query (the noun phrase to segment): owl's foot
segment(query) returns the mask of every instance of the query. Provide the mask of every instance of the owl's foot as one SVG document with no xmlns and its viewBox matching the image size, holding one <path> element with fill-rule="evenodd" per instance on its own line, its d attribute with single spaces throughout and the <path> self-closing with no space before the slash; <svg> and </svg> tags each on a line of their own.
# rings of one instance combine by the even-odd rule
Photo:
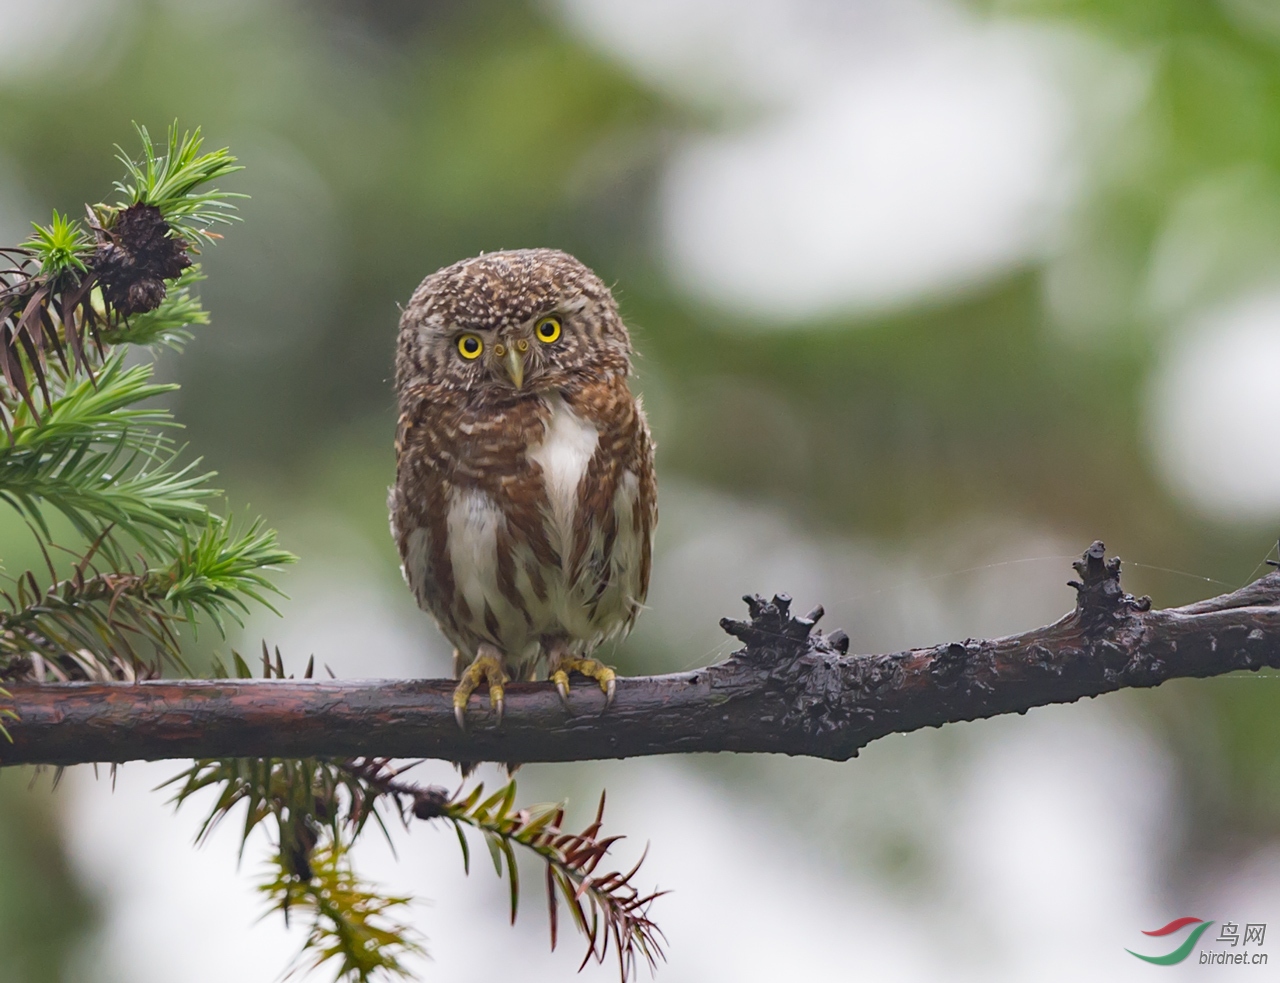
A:
<svg viewBox="0 0 1280 983">
<path fill-rule="evenodd" d="M 616 671 L 593 658 L 580 658 L 564 655 L 557 659 L 549 678 L 554 683 L 562 701 L 567 705 L 569 692 L 568 672 L 577 672 L 596 680 L 606 696 L 606 707 L 612 704 L 616 689 Z"/>
<path fill-rule="evenodd" d="M 465 730 L 465 708 L 471 695 L 483 681 L 488 684 L 490 703 L 496 714 L 497 723 L 501 724 L 504 707 L 504 685 L 510 680 L 504 668 L 501 654 L 496 647 L 485 643 L 479 646 L 476 657 L 461 674 L 453 695 L 454 715 L 460 729 Z"/>
</svg>

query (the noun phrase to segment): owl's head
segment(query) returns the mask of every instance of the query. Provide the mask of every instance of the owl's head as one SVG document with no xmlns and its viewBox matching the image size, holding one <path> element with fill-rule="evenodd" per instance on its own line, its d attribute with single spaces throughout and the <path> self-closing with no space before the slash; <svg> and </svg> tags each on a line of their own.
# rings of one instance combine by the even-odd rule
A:
<svg viewBox="0 0 1280 983">
<path fill-rule="evenodd" d="M 626 374 L 630 368 L 631 341 L 609 289 L 589 268 L 567 253 L 550 249 L 530 249 L 490 253 L 457 262 L 426 277 L 414 293 L 400 320 L 396 373 L 397 390 L 425 384 L 448 391 L 487 392 L 507 398 L 571 386 L 576 381 Z"/>
</svg>

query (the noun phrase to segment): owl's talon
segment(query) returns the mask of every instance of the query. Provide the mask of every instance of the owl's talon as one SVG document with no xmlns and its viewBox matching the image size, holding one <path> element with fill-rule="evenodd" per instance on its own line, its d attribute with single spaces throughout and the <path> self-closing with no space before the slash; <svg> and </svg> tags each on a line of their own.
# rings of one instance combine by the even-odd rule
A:
<svg viewBox="0 0 1280 983">
<path fill-rule="evenodd" d="M 557 669 L 551 676 L 551 680 L 555 685 L 557 692 L 562 703 L 566 708 L 568 707 L 569 687 L 567 672 L 562 669 Z"/>
<path fill-rule="evenodd" d="M 454 713 L 455 719 L 460 730 L 464 733 L 466 732 L 465 721 L 465 716 L 463 707 L 455 704 L 454 709 Z"/>
<path fill-rule="evenodd" d="M 578 658 L 566 655 L 560 655 L 553 664 L 555 668 L 549 678 L 554 683 L 563 703 L 567 706 L 569 693 L 568 672 L 576 672 L 596 680 L 606 698 L 606 708 L 612 704 L 616 691 L 616 674 L 614 670 L 593 658 Z"/>
<path fill-rule="evenodd" d="M 509 679 L 502 662 L 501 653 L 493 646 L 486 643 L 481 645 L 476 656 L 461 674 L 453 696 L 455 718 L 461 728 L 465 731 L 464 718 L 466 705 L 471 695 L 483 680 L 488 683 L 491 708 L 495 711 L 497 724 L 501 723 L 504 707 L 504 685 Z"/>
</svg>

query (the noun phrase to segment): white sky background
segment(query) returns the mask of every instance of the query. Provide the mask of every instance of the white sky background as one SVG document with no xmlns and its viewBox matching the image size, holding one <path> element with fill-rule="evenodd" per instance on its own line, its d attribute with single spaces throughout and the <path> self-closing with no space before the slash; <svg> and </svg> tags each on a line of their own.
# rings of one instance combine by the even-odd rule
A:
<svg viewBox="0 0 1280 983">
<path fill-rule="evenodd" d="M 1203 513 L 1222 520 L 1273 521 L 1280 512 L 1280 350 L 1280 283 L 1271 289 L 1234 299 L 1197 315 L 1172 336 L 1149 386 L 1148 411 L 1150 438 L 1157 465 L 1183 499 Z"/>
<path fill-rule="evenodd" d="M 97 54 L 105 33 L 119 15 L 119 4 L 113 0 L 40 0 L 39 4 L 25 0 L 0 0 L 0 79 L 25 79 L 57 63 L 61 71 L 74 78 L 87 67 L 73 55 L 91 52 Z M 54 80 L 41 78 L 47 85 Z"/>
<path fill-rule="evenodd" d="M 1157 329 L 1162 350 L 1149 384 L 1146 407 L 1148 441 L 1158 474 L 1188 506 L 1211 518 L 1226 522 L 1275 523 L 1280 517 L 1280 402 L 1275 398 L 1280 389 L 1280 181 L 1254 166 L 1214 175 L 1189 189 L 1169 216 L 1158 236 L 1145 278 L 1144 300 Z"/>
<path fill-rule="evenodd" d="M 671 161 L 660 193 L 661 245 L 673 275 L 690 293 L 727 308 L 781 323 L 835 313 L 891 308 L 954 292 L 1042 256 L 1077 179 L 1073 110 L 1060 78 L 1068 37 L 1006 23 L 976 21 L 951 4 L 929 0 L 866 0 L 856 3 L 773 0 L 630 3 L 613 0 L 562 0 L 556 5 L 573 30 L 623 61 L 647 82 L 688 101 L 730 110 L 722 132 L 688 136 Z"/>
</svg>

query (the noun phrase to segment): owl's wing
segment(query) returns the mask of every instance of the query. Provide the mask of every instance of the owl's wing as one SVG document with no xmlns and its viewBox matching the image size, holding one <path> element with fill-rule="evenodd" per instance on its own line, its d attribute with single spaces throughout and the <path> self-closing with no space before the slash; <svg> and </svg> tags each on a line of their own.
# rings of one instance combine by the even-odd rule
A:
<svg viewBox="0 0 1280 983">
<path fill-rule="evenodd" d="M 648 592 L 652 559 L 652 542 L 658 520 L 658 504 L 655 459 L 655 446 L 640 399 L 636 399 L 636 409 L 639 420 L 639 433 L 634 445 L 633 467 L 638 478 L 638 505 L 636 519 L 643 546 L 639 577 L 639 588 L 636 598 L 637 604 L 643 604 Z"/>
<path fill-rule="evenodd" d="M 647 594 L 651 561 L 652 537 L 657 518 L 656 477 L 654 469 L 653 444 L 642 407 L 629 390 L 624 377 L 618 377 L 585 386 L 572 396 L 575 411 L 594 422 L 598 433 L 597 446 L 578 490 L 578 515 L 595 517 L 595 523 L 579 522 L 568 569 L 571 581 L 583 576 L 594 579 L 593 594 L 598 600 L 612 586 L 627 596 L 630 624 Z"/>
<path fill-rule="evenodd" d="M 449 450 L 446 434 L 438 428 L 442 422 L 429 399 L 414 399 L 410 392 L 402 397 L 395 442 L 396 460 L 396 479 L 389 496 L 391 527 L 402 561 L 402 572 L 420 606 L 434 615 L 448 634 L 451 619 L 444 603 L 454 592 L 452 569 L 447 560 L 447 513 L 452 484 L 452 469 L 448 466 Z"/>
</svg>

